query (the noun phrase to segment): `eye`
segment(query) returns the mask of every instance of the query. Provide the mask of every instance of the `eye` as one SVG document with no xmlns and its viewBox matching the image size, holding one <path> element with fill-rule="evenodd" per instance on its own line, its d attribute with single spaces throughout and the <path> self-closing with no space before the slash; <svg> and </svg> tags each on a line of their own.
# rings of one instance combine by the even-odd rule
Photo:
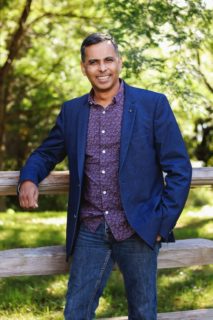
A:
<svg viewBox="0 0 213 320">
<path fill-rule="evenodd" d="M 95 60 L 90 60 L 89 63 L 89 65 L 94 65 L 98 62 Z"/>
<path fill-rule="evenodd" d="M 107 57 L 109 58 L 106 58 L 106 62 L 113 62 L 114 60 L 115 59 L 111 57 Z"/>
</svg>

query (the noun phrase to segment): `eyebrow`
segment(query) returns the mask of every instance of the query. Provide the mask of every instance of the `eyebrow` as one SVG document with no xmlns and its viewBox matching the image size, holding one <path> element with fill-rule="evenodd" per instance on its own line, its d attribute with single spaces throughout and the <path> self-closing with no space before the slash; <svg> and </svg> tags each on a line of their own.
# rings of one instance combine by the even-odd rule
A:
<svg viewBox="0 0 213 320">
<path fill-rule="evenodd" d="M 100 61 L 100 59 L 89 59 L 88 62 L 96 62 Z M 114 59 L 116 58 L 112 56 L 108 56 L 104 58 L 104 60 L 111 59 L 115 60 Z"/>
</svg>

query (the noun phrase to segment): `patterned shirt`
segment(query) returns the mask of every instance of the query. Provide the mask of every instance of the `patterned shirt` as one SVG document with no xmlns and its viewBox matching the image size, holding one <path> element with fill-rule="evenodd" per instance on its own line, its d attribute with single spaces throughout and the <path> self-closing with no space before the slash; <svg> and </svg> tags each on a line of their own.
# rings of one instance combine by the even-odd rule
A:
<svg viewBox="0 0 213 320">
<path fill-rule="evenodd" d="M 88 127 L 86 154 L 84 173 L 84 186 L 80 212 L 81 218 L 91 232 L 95 232 L 101 222 L 105 221 L 110 229 L 115 239 L 119 241 L 129 238 L 134 232 L 128 223 L 122 206 L 120 198 L 118 178 L 121 124 L 124 100 L 124 85 L 122 81 L 117 95 L 113 99 L 110 105 L 105 108 L 94 101 L 92 89 L 88 99 L 90 107 L 90 111 Z"/>
</svg>

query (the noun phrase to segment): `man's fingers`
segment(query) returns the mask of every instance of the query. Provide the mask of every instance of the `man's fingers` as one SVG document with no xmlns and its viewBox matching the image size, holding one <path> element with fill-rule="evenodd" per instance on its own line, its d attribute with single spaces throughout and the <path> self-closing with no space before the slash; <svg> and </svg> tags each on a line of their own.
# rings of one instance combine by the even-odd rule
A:
<svg viewBox="0 0 213 320">
<path fill-rule="evenodd" d="M 37 205 L 37 202 L 34 197 L 34 190 L 31 190 L 27 196 L 28 196 L 28 206 L 30 209 L 34 209 Z"/>
<path fill-rule="evenodd" d="M 34 203 L 36 209 L 38 206 L 38 194 L 39 196 L 38 188 L 35 188 L 34 191 Z"/>
<path fill-rule="evenodd" d="M 23 208 L 28 208 L 29 206 L 29 202 L 27 194 L 25 194 L 25 192 L 20 190 L 19 197 L 20 206 Z"/>
<path fill-rule="evenodd" d="M 26 181 L 21 184 L 19 194 L 19 198 L 20 206 L 25 209 L 34 209 L 38 207 L 38 189 L 36 185 L 32 182 L 30 181 Z"/>
</svg>

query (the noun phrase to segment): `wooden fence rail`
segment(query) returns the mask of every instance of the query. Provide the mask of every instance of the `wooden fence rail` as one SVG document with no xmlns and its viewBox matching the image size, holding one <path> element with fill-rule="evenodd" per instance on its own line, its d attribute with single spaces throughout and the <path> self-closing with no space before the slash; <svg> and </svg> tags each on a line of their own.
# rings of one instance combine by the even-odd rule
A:
<svg viewBox="0 0 213 320">
<path fill-rule="evenodd" d="M 198 309 L 200 310 L 181 311 L 176 312 L 160 313 L 157 318 L 159 320 L 213 320 L 213 309 Z M 113 318 L 109 318 L 99 319 L 100 320 L 128 320 L 128 317 L 117 317 Z"/>
<path fill-rule="evenodd" d="M 69 187 L 69 171 L 52 171 L 48 177 L 41 182 L 39 189 L 40 194 L 55 194 L 64 193 L 68 191 Z M 19 173 L 18 171 L 0 171 L 0 196 L 7 195 L 15 195 L 18 181 Z M 207 167 L 203 168 L 193 168 L 192 180 L 191 187 L 195 187 L 207 185 L 213 185 L 213 167 Z"/>
<path fill-rule="evenodd" d="M 67 272 L 69 267 L 68 263 L 65 262 L 65 246 L 51 246 L 49 247 L 12 249 L 0 251 L 0 277 L 20 276 L 27 275 L 42 275 L 59 274 Z M 185 267 L 195 265 L 205 265 L 213 263 L 213 241 L 205 239 L 188 239 L 184 240 L 179 240 L 174 243 L 163 244 L 158 258 L 158 269 L 167 268 Z"/>
<path fill-rule="evenodd" d="M 28 275 L 41 275 L 60 274 L 68 271 L 69 265 L 65 261 L 65 250 L 64 246 L 52 246 L 50 247 L 13 249 L 0 251 L 0 277 L 4 277 Z M 213 241 L 205 239 L 188 239 L 184 240 L 179 240 L 175 243 L 163 244 L 159 254 L 158 263 L 158 268 L 168 268 L 183 267 L 195 265 L 204 265 L 213 263 Z M 69 187 L 69 171 L 54 171 L 47 178 L 42 181 L 39 187 L 40 194 L 57 194 L 67 192 Z M 163 313 L 158 315 L 158 320 L 170 320 L 174 319 L 185 320 L 201 320 L 213 319 L 213 309 L 201 309 L 181 312 Z M 19 171 L 10 171 L 6 172 L 0 171 L 0 196 L 12 195 L 16 195 L 16 191 L 19 175 Z M 213 166 L 206 168 L 193 168 L 193 173 L 191 187 L 206 186 L 213 186 Z M 112 319 L 116 320 L 126 320 L 128 317 L 120 317 Z"/>
</svg>

